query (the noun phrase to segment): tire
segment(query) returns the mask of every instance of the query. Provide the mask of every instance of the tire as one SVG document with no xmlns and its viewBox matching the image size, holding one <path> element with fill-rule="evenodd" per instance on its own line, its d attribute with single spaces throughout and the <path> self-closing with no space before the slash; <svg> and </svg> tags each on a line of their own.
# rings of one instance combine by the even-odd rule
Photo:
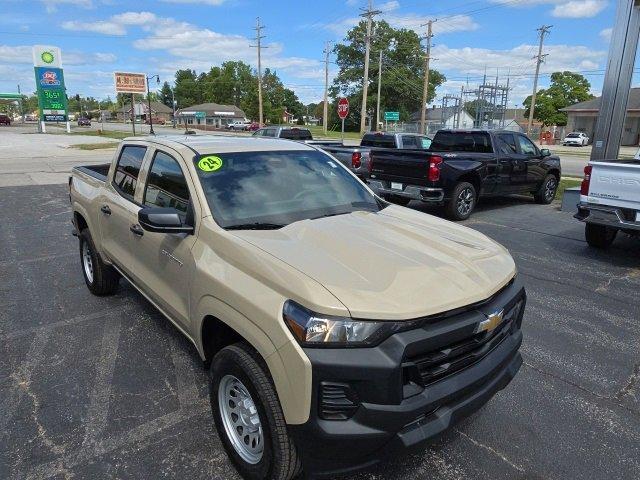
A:
<svg viewBox="0 0 640 480">
<path fill-rule="evenodd" d="M 557 193 L 558 185 L 558 180 L 555 175 L 549 174 L 545 178 L 539 190 L 534 193 L 534 198 L 536 203 L 545 205 L 553 202 Z"/>
<path fill-rule="evenodd" d="M 297 453 L 293 440 L 289 437 L 281 406 L 266 365 L 260 356 L 247 345 L 242 342 L 224 348 L 214 357 L 210 369 L 210 398 L 215 425 L 219 436 L 228 455 L 243 478 L 251 480 L 289 480 L 299 475 L 302 470 L 302 465 Z M 245 428 L 250 429 L 246 422 L 247 417 L 255 422 L 256 415 L 259 422 L 258 437 L 262 439 L 262 451 L 258 453 L 260 442 L 253 443 L 256 434 L 251 432 L 245 436 Z M 244 398 L 244 415 L 239 416 L 230 411 L 232 406 L 237 410 L 239 404 L 233 402 L 233 398 Z M 249 395 L 249 416 L 247 412 L 245 392 Z M 235 392 L 235 397 L 224 392 Z M 234 442 L 241 443 L 240 447 L 234 446 Z M 240 433 L 237 438 L 234 434 L 235 430 Z M 222 406 L 229 402 L 229 407 Z"/>
<path fill-rule="evenodd" d="M 403 197 L 401 196 L 391 195 L 387 197 L 388 201 L 395 204 L 406 207 L 411 201 L 411 199 L 409 198 Z"/>
<path fill-rule="evenodd" d="M 85 228 L 79 233 L 79 248 L 82 271 L 85 282 L 88 288 L 94 295 L 101 296 L 106 296 L 114 294 L 118 287 L 120 277 L 117 271 L 109 265 L 105 264 L 97 253 L 89 229 Z"/>
<path fill-rule="evenodd" d="M 604 226 L 590 223 L 586 223 L 585 228 L 585 237 L 589 246 L 600 249 L 605 249 L 611 246 L 617 236 L 618 230 L 614 228 Z"/>
<path fill-rule="evenodd" d="M 459 221 L 468 219 L 476 207 L 477 201 L 477 193 L 475 188 L 471 183 L 465 182 L 461 182 L 456 185 L 451 194 L 451 198 L 445 206 L 445 213 L 450 220 Z"/>
</svg>

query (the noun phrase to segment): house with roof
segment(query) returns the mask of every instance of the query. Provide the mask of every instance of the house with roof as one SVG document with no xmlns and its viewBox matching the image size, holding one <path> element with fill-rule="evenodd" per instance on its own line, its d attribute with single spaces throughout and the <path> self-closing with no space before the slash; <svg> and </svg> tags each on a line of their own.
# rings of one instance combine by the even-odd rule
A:
<svg viewBox="0 0 640 480">
<path fill-rule="evenodd" d="M 596 125 L 599 114 L 601 102 L 601 96 L 593 99 L 566 107 L 560 110 L 567 113 L 568 119 L 566 130 L 568 132 L 574 131 L 586 133 L 589 138 L 594 138 Z M 628 146 L 634 146 L 640 144 L 640 88 L 631 88 L 627 108 L 621 144 Z"/>
<path fill-rule="evenodd" d="M 211 128 L 225 128 L 227 125 L 236 121 L 243 121 L 247 120 L 245 112 L 237 106 L 231 105 L 224 105 L 213 103 L 205 103 L 194 105 L 178 110 L 176 114 L 178 121 L 185 126 L 204 129 Z"/>
<path fill-rule="evenodd" d="M 462 110 L 459 121 L 459 125 L 455 125 L 455 110 L 452 108 L 447 108 L 443 113 L 443 108 L 433 106 L 426 109 L 426 121 L 427 131 L 433 132 L 439 129 L 448 129 L 457 128 L 466 129 L 474 127 L 474 119 L 466 110 Z M 410 122 L 417 123 L 421 122 L 421 111 L 416 111 L 410 117 Z"/>
<path fill-rule="evenodd" d="M 154 121 L 159 120 L 166 123 L 170 122 L 172 119 L 173 110 L 171 108 L 160 102 L 151 101 L 151 115 Z M 145 101 L 135 101 L 133 109 L 135 113 L 136 121 L 142 123 L 148 121 L 149 104 Z M 130 120 L 132 116 L 132 110 L 131 103 L 127 103 L 118 110 L 117 114 L 117 118 L 119 121 Z"/>
</svg>

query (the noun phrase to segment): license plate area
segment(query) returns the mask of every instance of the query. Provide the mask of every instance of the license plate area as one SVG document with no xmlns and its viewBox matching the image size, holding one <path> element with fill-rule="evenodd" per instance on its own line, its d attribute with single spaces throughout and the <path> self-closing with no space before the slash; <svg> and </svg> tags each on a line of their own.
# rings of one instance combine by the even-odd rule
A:
<svg viewBox="0 0 640 480">
<path fill-rule="evenodd" d="M 403 190 L 403 183 L 391 182 L 390 187 L 391 185 L 391 189 L 398 190 Z"/>
</svg>

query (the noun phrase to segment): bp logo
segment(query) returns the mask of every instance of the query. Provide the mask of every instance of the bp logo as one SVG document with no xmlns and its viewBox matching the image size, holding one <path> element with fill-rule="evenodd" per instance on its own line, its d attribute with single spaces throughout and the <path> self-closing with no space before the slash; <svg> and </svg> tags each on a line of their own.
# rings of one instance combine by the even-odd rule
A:
<svg viewBox="0 0 640 480">
<path fill-rule="evenodd" d="M 51 52 L 47 51 L 46 51 L 41 54 L 41 58 L 43 62 L 49 64 L 53 63 L 55 59 L 54 55 Z"/>
</svg>

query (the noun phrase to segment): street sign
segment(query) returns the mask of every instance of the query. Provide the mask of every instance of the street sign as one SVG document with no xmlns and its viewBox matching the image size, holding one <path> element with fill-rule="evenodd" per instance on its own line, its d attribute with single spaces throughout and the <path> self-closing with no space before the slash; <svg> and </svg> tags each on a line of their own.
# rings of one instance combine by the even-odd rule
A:
<svg viewBox="0 0 640 480">
<path fill-rule="evenodd" d="M 399 121 L 400 117 L 399 112 L 385 112 L 385 121 Z"/>
<path fill-rule="evenodd" d="M 343 120 L 348 116 L 349 112 L 349 102 L 347 98 L 341 98 L 338 102 L 337 110 L 338 116 Z"/>
<path fill-rule="evenodd" d="M 114 74 L 116 95 L 118 93 L 147 94 L 146 75 L 142 73 L 116 72 Z"/>
</svg>

